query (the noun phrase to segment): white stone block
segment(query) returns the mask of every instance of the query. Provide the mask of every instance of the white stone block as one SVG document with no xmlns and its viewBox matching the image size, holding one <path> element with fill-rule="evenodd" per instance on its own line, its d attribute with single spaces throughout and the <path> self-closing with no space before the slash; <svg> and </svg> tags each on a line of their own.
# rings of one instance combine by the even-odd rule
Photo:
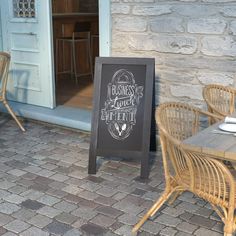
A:
<svg viewBox="0 0 236 236">
<path fill-rule="evenodd" d="M 113 3 L 111 6 L 111 13 L 114 14 L 128 14 L 130 11 L 130 6 L 118 3 Z"/>
<path fill-rule="evenodd" d="M 227 7 L 222 8 L 222 10 L 220 11 L 224 16 L 231 17 L 236 17 L 236 6 L 231 6 Z"/>
<path fill-rule="evenodd" d="M 187 28 L 188 32 L 193 33 L 212 34 L 222 34 L 225 30 L 227 25 L 226 21 L 223 20 L 218 18 L 199 18 L 197 19 L 192 19 L 188 21 Z"/>
<path fill-rule="evenodd" d="M 222 37 L 216 36 L 207 36 L 202 39 L 202 47 L 201 52 L 206 55 L 215 56 L 231 56 L 235 57 L 236 55 L 236 41 L 233 37 L 229 36 L 224 36 L 226 37 L 220 36 Z"/>
<path fill-rule="evenodd" d="M 200 82 L 206 85 L 209 84 L 221 84 L 225 86 L 232 85 L 234 83 L 234 79 L 236 79 L 236 76 L 232 73 L 223 73 L 205 72 L 199 72 L 197 76 Z"/>
<path fill-rule="evenodd" d="M 155 19 L 150 22 L 150 27 L 151 31 L 159 33 L 163 32 L 165 33 L 184 32 L 183 19 L 175 17 L 165 17 L 160 19 L 158 18 Z"/>
<path fill-rule="evenodd" d="M 150 35 L 140 34 L 130 35 L 129 46 L 130 48 L 134 50 L 142 50 L 162 52 L 173 53 L 192 54 L 196 52 L 197 48 L 197 42 L 196 38 L 192 37 L 179 36 L 173 35 L 165 35 L 167 36 L 161 35 Z"/>
<path fill-rule="evenodd" d="M 146 31 L 147 27 L 147 23 L 145 18 L 134 16 L 125 16 L 121 17 L 119 16 L 113 18 L 113 29 L 116 30 L 127 32 L 128 30 L 128 32 L 132 31 L 136 32 L 141 31 Z"/>
<path fill-rule="evenodd" d="M 171 5 L 167 5 L 149 4 L 151 5 L 140 6 L 142 5 L 134 6 L 132 14 L 133 13 L 135 15 L 154 16 L 158 16 L 161 15 L 170 14 L 172 12 L 171 9 Z"/>
<path fill-rule="evenodd" d="M 173 83 L 170 87 L 171 93 L 173 96 L 178 97 L 186 97 L 192 99 L 194 99 L 203 100 L 202 95 L 202 86 L 198 85 L 186 84 L 179 84 L 173 85 Z"/>
<path fill-rule="evenodd" d="M 213 6 L 206 5 L 202 5 L 198 3 L 194 4 L 185 4 L 187 5 L 180 4 L 176 3 L 178 4 L 173 4 L 173 6 L 171 8 L 172 11 L 179 15 L 191 17 L 193 18 L 204 17 L 204 18 L 218 14 L 218 8 L 217 8 Z"/>
</svg>

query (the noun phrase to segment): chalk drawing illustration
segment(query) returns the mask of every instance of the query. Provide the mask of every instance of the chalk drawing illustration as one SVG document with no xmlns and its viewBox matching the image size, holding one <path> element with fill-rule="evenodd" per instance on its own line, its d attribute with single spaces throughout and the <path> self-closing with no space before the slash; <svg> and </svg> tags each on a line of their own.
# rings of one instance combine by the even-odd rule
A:
<svg viewBox="0 0 236 236">
<path fill-rule="evenodd" d="M 143 96 L 143 86 L 139 86 L 136 84 L 134 75 L 129 71 L 125 69 L 120 69 L 115 72 L 110 82 L 107 86 L 107 99 L 105 102 L 105 107 L 101 111 L 101 120 L 105 121 L 107 125 L 109 133 L 114 139 L 119 140 L 123 140 L 127 138 L 132 133 L 133 127 L 136 123 L 136 115 L 138 107 L 140 103 L 140 100 Z"/>
</svg>

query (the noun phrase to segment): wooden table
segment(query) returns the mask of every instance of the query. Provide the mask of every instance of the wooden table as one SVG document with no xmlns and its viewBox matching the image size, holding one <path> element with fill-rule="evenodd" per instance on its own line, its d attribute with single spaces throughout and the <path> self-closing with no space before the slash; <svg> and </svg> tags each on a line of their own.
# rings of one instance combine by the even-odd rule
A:
<svg viewBox="0 0 236 236">
<path fill-rule="evenodd" d="M 236 138 L 233 134 L 219 134 L 213 133 L 213 130 L 216 130 L 221 122 L 219 122 L 201 131 L 195 135 L 183 141 L 184 144 L 188 144 L 189 145 L 194 149 L 198 151 L 202 151 L 205 153 L 212 154 L 216 156 L 216 158 L 233 162 L 235 162 L 235 163 L 232 163 L 235 169 L 236 169 Z"/>
</svg>

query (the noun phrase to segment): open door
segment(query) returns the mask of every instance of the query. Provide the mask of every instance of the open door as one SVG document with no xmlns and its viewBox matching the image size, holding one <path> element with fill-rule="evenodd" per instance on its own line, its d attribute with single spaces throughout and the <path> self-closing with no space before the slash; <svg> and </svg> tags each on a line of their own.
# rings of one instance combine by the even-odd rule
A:
<svg viewBox="0 0 236 236">
<path fill-rule="evenodd" d="M 2 0 L 0 1 L 3 44 L 3 50 L 9 52 L 11 55 L 11 64 L 8 87 L 8 99 L 24 103 L 52 108 L 55 108 L 54 83 L 54 76 L 52 46 L 51 15 L 51 0 Z"/>
</svg>

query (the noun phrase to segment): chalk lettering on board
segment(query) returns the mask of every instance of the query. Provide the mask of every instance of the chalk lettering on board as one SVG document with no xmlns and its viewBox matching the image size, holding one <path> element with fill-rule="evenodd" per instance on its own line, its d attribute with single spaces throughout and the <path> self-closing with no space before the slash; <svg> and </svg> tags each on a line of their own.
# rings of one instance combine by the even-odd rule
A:
<svg viewBox="0 0 236 236">
<path fill-rule="evenodd" d="M 101 120 L 105 121 L 109 132 L 112 137 L 117 140 L 123 140 L 127 138 L 132 133 L 133 127 L 136 123 L 136 115 L 138 107 L 143 96 L 143 91 L 144 87 L 136 84 L 134 75 L 129 71 L 125 69 L 120 69 L 116 71 L 112 77 L 111 82 L 107 86 L 107 99 L 105 102 L 105 108 L 101 109 Z"/>
</svg>

